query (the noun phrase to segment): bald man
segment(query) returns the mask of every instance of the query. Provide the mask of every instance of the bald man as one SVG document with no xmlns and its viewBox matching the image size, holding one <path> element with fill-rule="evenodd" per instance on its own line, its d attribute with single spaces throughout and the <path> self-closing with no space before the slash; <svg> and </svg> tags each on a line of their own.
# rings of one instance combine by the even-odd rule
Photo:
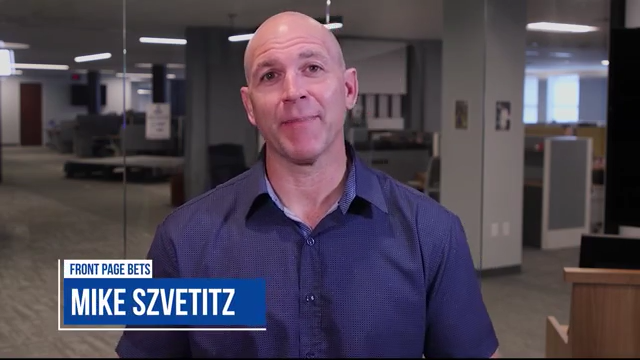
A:
<svg viewBox="0 0 640 360">
<path fill-rule="evenodd" d="M 491 357 L 499 346 L 483 300 L 465 235 L 459 218 L 428 197 L 365 165 L 343 137 L 345 112 L 354 106 L 358 92 L 356 70 L 346 68 L 338 41 L 323 25 L 304 15 L 287 11 L 264 21 L 247 46 L 244 65 L 247 85 L 240 90 L 249 121 L 258 128 L 265 140 L 259 161 L 247 172 L 185 204 L 166 218 L 159 226 L 149 252 L 155 277 L 216 278 L 262 278 L 266 280 L 266 331 L 158 332 L 125 332 L 115 351 L 122 357 L 410 357 Z"/>
</svg>

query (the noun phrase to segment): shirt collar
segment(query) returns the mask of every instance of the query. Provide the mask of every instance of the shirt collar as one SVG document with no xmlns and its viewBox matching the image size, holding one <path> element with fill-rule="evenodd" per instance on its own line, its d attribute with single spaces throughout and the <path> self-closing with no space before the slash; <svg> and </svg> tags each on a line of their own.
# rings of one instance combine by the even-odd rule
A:
<svg viewBox="0 0 640 360">
<path fill-rule="evenodd" d="M 343 213 L 347 213 L 354 199 L 359 198 L 364 200 L 377 207 L 386 214 L 388 211 L 380 183 L 376 174 L 365 164 L 359 159 L 353 146 L 346 141 L 347 154 L 350 160 L 349 172 L 346 180 L 344 192 L 338 203 L 339 207 Z M 244 209 L 246 209 L 246 216 L 249 217 L 257 208 L 263 204 L 265 199 L 270 199 L 268 184 L 265 168 L 265 157 L 266 147 L 262 146 L 258 161 L 245 173 L 246 189 L 244 186 L 239 195 L 239 199 Z"/>
</svg>

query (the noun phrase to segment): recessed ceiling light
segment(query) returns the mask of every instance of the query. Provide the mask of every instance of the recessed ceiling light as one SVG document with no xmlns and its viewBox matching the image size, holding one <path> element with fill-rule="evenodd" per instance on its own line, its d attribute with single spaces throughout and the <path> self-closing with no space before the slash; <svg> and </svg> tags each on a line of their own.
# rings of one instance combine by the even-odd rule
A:
<svg viewBox="0 0 640 360">
<path fill-rule="evenodd" d="M 101 53 L 99 54 L 87 55 L 75 57 L 74 61 L 79 63 L 84 62 L 94 61 L 98 60 L 102 60 L 111 58 L 112 55 L 109 53 Z"/>
<path fill-rule="evenodd" d="M 145 37 L 141 37 L 139 40 L 141 43 L 156 44 L 180 45 L 186 45 L 187 41 L 186 39 L 168 38 Z"/>
<path fill-rule="evenodd" d="M 68 70 L 70 66 L 66 65 L 46 64 L 31 64 L 17 63 L 12 66 L 16 69 L 41 70 Z"/>
<path fill-rule="evenodd" d="M 607 60 L 602 60 L 601 63 L 603 66 L 607 66 L 609 65 L 609 61 Z"/>
<path fill-rule="evenodd" d="M 137 92 L 139 95 L 148 95 L 152 93 L 152 91 L 148 89 L 138 89 Z"/>
<path fill-rule="evenodd" d="M 24 49 L 28 49 L 31 47 L 27 44 L 21 43 L 8 42 L 0 41 L 0 48 L 16 50 Z"/>
<path fill-rule="evenodd" d="M 576 33 L 583 33 L 597 31 L 598 29 L 597 27 L 584 25 L 570 24 L 561 23 L 543 22 L 539 22 L 535 23 L 529 23 L 526 28 L 531 31 L 557 32 Z"/>
</svg>

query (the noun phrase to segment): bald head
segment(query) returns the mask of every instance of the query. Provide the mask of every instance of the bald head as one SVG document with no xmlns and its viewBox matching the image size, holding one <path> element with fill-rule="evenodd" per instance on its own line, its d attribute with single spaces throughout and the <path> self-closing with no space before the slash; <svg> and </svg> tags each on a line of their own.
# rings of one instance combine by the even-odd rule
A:
<svg viewBox="0 0 640 360">
<path fill-rule="evenodd" d="M 316 20 L 306 15 L 296 12 L 288 11 L 274 15 L 261 24 L 248 44 L 245 51 L 244 62 L 245 76 L 249 84 L 251 76 L 250 76 L 254 63 L 255 58 L 260 55 L 261 48 L 270 43 L 280 43 L 290 41 L 291 39 L 308 37 L 316 40 L 322 43 L 331 59 L 337 62 L 338 66 L 343 70 L 345 69 L 345 64 L 341 48 L 335 36 L 322 24 Z"/>
</svg>

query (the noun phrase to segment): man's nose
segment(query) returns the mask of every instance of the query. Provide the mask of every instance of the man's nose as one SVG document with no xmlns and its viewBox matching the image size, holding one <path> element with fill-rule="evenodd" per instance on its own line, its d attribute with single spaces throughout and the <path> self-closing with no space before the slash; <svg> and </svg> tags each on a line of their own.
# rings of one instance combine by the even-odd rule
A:
<svg viewBox="0 0 640 360">
<path fill-rule="evenodd" d="M 294 74 L 291 74 L 286 76 L 284 83 L 283 96 L 283 100 L 287 102 L 294 102 L 300 99 L 305 99 L 306 95 L 300 80 L 298 76 Z"/>
</svg>

